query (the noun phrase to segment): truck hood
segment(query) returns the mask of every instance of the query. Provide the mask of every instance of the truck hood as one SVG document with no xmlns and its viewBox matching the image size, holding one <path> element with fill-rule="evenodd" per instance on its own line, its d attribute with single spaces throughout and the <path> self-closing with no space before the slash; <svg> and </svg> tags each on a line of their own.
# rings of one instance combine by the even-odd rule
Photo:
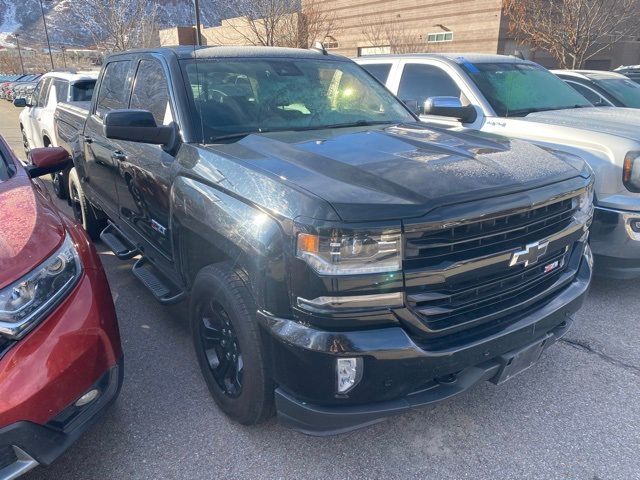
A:
<svg viewBox="0 0 640 480">
<path fill-rule="evenodd" d="M 521 120 L 556 126 L 561 126 L 624 137 L 633 140 L 640 140 L 640 109 L 603 107 L 593 107 L 550 111 L 533 113 L 526 116 Z"/>
<path fill-rule="evenodd" d="M 41 194 L 37 192 L 22 167 L 18 165 L 18 171 L 14 176 L 5 181 L 0 183 L 0 289 L 14 282 L 33 269 L 50 255 L 60 245 L 64 238 L 65 231 L 60 218 L 54 209 Z"/>
<path fill-rule="evenodd" d="M 345 221 L 360 221 L 404 218 L 419 216 L 440 205 L 471 201 L 533 188 L 575 177 L 583 173 L 583 162 L 570 164 L 544 149 L 523 141 L 511 140 L 480 133 L 459 133 L 424 125 L 411 124 L 385 127 L 323 130 L 258 134 L 250 135 L 231 145 L 208 147 L 218 152 L 238 158 L 264 173 L 312 193 L 331 204 L 340 218 Z"/>
</svg>

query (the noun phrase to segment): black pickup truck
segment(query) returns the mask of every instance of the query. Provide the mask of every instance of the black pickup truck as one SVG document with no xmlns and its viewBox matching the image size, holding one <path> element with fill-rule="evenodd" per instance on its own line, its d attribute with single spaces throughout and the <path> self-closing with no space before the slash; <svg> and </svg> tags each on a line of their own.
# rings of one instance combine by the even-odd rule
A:
<svg viewBox="0 0 640 480">
<path fill-rule="evenodd" d="M 498 384 L 531 366 L 548 346 L 567 332 L 590 284 L 592 261 L 587 241 L 592 214 L 592 173 L 579 158 L 524 143 L 476 133 L 454 132 L 423 124 L 375 79 L 351 61 L 321 51 L 269 48 L 173 48 L 115 53 L 104 64 L 91 105 L 61 105 L 56 112 L 56 131 L 73 155 L 69 189 L 74 212 L 90 234 L 99 237 L 122 259 L 138 257 L 132 271 L 162 304 L 189 300 L 189 317 L 196 353 L 207 385 L 222 410 L 243 424 L 253 424 L 271 415 L 275 407 L 282 423 L 312 435 L 336 433 L 371 424 L 398 412 L 449 398 L 486 379 Z"/>
</svg>

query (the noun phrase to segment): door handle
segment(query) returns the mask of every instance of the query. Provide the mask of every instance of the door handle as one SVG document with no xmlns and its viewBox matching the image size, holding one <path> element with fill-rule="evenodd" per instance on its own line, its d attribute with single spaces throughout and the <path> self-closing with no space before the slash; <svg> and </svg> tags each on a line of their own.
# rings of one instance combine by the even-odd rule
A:
<svg viewBox="0 0 640 480">
<path fill-rule="evenodd" d="M 115 151 L 114 153 L 113 151 L 111 158 L 119 162 L 123 162 L 127 160 L 127 155 L 124 153 L 120 151 Z"/>
<path fill-rule="evenodd" d="M 93 142 L 93 141 L 92 137 L 85 135 L 84 134 L 84 139 L 85 143 L 88 143 L 89 144 Z"/>
</svg>

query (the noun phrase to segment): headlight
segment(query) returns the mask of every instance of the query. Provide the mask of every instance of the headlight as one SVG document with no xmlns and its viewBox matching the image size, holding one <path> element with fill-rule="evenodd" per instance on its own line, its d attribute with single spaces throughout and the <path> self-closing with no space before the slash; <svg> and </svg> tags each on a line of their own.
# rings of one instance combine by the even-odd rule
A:
<svg viewBox="0 0 640 480">
<path fill-rule="evenodd" d="M 577 208 L 574 217 L 577 222 L 589 226 L 591 223 L 594 211 L 593 201 L 594 197 L 594 187 L 592 182 L 580 196 L 576 198 Z"/>
<path fill-rule="evenodd" d="M 317 272 L 322 275 L 346 275 L 379 273 L 400 271 L 401 267 L 401 236 L 400 232 L 378 233 L 349 233 L 334 231 L 325 236 L 303 233 L 298 234 L 297 243 L 297 257 L 303 260 Z"/>
<path fill-rule="evenodd" d="M 80 277 L 82 270 L 80 259 L 71 238 L 67 235 L 63 244 L 55 253 L 27 275 L 0 291 L 0 335 L 13 339 L 20 339 L 29 331 L 36 326 L 46 313 L 68 293 Z"/>
<path fill-rule="evenodd" d="M 623 185 L 631 192 L 640 193 L 640 161 L 637 160 L 640 158 L 640 151 L 630 151 L 625 157 L 623 167 Z"/>
</svg>

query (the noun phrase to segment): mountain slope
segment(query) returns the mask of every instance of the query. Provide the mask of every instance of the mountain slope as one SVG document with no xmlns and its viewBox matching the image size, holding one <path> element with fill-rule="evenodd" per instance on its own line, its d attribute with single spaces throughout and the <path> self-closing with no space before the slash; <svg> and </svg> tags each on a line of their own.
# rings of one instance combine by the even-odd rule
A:
<svg viewBox="0 0 640 480">
<path fill-rule="evenodd" d="M 39 0 L 0 0 L 0 45 L 7 44 L 7 36 L 17 32 L 21 35 L 25 44 L 42 45 L 45 39 Z M 69 45 L 86 46 L 92 43 L 91 33 L 84 26 L 75 24 L 72 29 L 68 26 L 76 23 L 70 9 L 75 0 L 52 0 L 46 2 L 45 11 L 50 38 L 52 45 Z M 157 2 L 157 20 L 160 28 L 183 25 L 192 25 L 194 21 L 193 0 L 163 0 Z M 216 24 L 219 20 L 216 2 L 201 2 L 207 4 L 202 7 L 202 22 L 206 25 Z"/>
</svg>

